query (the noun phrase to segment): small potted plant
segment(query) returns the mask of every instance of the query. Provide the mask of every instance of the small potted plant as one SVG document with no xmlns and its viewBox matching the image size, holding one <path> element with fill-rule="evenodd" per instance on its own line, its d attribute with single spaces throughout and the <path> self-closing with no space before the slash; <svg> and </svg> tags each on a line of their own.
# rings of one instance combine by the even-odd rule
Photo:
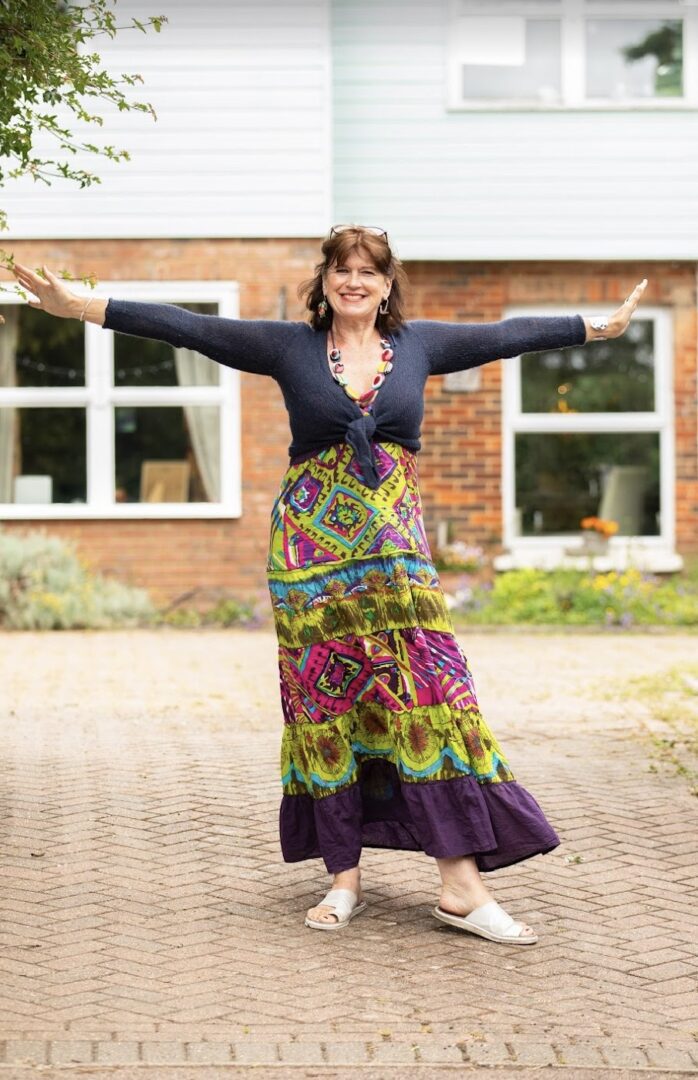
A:
<svg viewBox="0 0 698 1080">
<path fill-rule="evenodd" d="M 617 532 L 619 527 L 617 521 L 591 516 L 581 519 L 580 523 L 585 549 L 591 551 L 599 553 L 604 553 L 608 550 L 609 538 Z"/>
</svg>

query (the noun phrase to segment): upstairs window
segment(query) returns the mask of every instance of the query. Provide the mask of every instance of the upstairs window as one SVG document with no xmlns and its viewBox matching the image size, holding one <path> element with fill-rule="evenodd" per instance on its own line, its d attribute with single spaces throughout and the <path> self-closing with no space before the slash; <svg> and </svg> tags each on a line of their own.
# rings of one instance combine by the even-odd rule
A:
<svg viewBox="0 0 698 1080">
<path fill-rule="evenodd" d="M 680 0 L 500 0 L 495 4 L 472 0 L 452 0 L 449 40 L 449 103 L 451 108 L 660 108 L 698 105 L 695 43 L 698 32 L 698 4 Z"/>
</svg>

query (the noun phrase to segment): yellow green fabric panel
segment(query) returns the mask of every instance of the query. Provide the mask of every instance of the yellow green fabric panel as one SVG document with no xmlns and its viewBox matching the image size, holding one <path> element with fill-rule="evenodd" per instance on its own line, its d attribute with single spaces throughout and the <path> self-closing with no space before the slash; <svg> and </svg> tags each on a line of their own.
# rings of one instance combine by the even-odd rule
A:
<svg viewBox="0 0 698 1080">
<path fill-rule="evenodd" d="M 340 561 L 301 570 L 275 571 L 267 574 L 276 629 L 280 644 L 290 647 L 299 647 L 349 634 L 367 634 L 379 629 L 399 629 L 417 626 L 443 632 L 453 632 L 453 626 L 437 574 L 430 560 L 418 554 L 404 552 L 399 555 L 381 555 Z"/>
<path fill-rule="evenodd" d="M 357 781 L 361 759 L 380 758 L 391 762 L 396 766 L 401 780 L 411 783 L 444 780 L 463 775 L 472 775 L 479 783 L 493 783 L 516 779 L 497 741 L 477 708 L 453 709 L 447 705 L 424 706 L 397 713 L 375 703 L 356 706 L 332 722 L 287 724 L 283 731 L 281 747 L 281 773 L 284 794 L 309 794 L 320 797 L 337 792 Z"/>
<path fill-rule="evenodd" d="M 442 594 L 425 590 L 409 589 L 389 597 L 375 592 L 368 592 L 356 598 L 331 601 L 313 609 L 302 608 L 299 612 L 274 611 L 276 633 L 280 644 L 289 647 L 300 647 L 350 634 L 363 635 L 378 630 L 400 629 L 417 626 L 443 632 L 452 632 L 453 625 Z"/>
</svg>

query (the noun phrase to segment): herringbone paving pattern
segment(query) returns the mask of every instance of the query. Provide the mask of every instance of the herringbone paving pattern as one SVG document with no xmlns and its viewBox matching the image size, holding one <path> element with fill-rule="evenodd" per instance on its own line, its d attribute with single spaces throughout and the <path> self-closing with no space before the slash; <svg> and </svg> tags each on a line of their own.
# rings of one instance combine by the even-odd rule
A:
<svg viewBox="0 0 698 1080">
<path fill-rule="evenodd" d="M 424 854 L 366 850 L 361 861 L 368 909 L 345 930 L 330 935 L 303 927 L 303 911 L 322 896 L 330 881 L 320 861 L 284 865 L 277 845 L 279 708 L 273 635 L 232 631 L 125 631 L 0 634 L 1 755 L 0 760 L 0 1069 L 20 1077 L 39 1068 L 47 1076 L 73 1069 L 83 1075 L 216 1075 L 231 1071 L 330 1077 L 363 1065 L 362 1075 L 423 1075 L 460 1066 L 519 1076 L 548 1067 L 584 1076 L 684 1075 L 698 1070 L 697 943 L 698 807 L 686 781 L 661 764 L 652 772 L 652 744 L 643 734 L 644 704 L 604 695 L 620 676 L 657 673 L 698 656 L 698 638 L 689 634 L 632 635 L 461 633 L 481 705 L 522 783 L 534 793 L 564 841 L 555 852 L 485 876 L 489 886 L 510 912 L 537 927 L 540 943 L 530 948 L 496 945 L 438 924 L 429 912 L 438 894 L 436 866 Z"/>
</svg>

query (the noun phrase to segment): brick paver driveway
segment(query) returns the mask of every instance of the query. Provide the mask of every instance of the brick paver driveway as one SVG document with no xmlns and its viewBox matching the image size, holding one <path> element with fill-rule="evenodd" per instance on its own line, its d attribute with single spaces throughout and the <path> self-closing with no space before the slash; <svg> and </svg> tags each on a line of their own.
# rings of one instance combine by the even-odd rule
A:
<svg viewBox="0 0 698 1080">
<path fill-rule="evenodd" d="M 485 876 L 498 900 L 538 929 L 540 943 L 530 948 L 497 945 L 441 925 L 430 914 L 439 883 L 434 862 L 420 853 L 365 851 L 362 861 L 368 911 L 340 933 L 317 933 L 303 927 L 303 913 L 330 883 L 320 860 L 286 866 L 277 845 L 279 709 L 274 639 L 268 632 L 166 631 L 0 634 L 1 753 L 0 1074 L 19 1078 L 66 1075 L 136 1077 L 309 1076 L 422 1077 L 480 1069 L 496 1077 L 558 1071 L 579 1077 L 685 1075 L 698 1067 L 696 987 L 697 801 L 686 780 L 665 765 L 652 770 L 652 744 L 643 730 L 643 707 L 621 695 L 603 697 L 621 676 L 658 672 L 698 657 L 698 637 L 687 634 L 567 634 L 461 633 L 484 714 L 507 752 L 518 778 L 533 792 L 564 840 L 555 852 Z"/>
</svg>

